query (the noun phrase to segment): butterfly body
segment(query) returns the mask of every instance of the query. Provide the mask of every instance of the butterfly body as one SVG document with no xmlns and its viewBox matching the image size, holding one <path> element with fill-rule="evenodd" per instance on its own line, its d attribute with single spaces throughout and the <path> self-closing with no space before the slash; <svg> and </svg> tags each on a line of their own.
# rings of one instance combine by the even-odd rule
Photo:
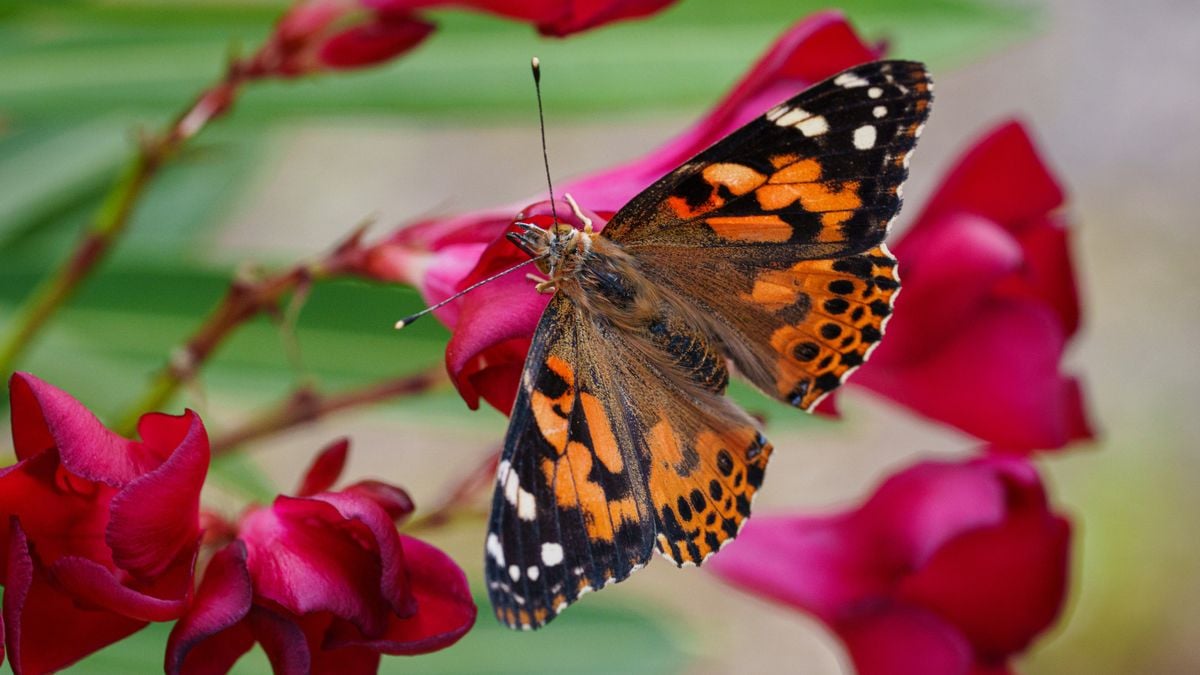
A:
<svg viewBox="0 0 1200 675">
<path fill-rule="evenodd" d="M 545 230 L 528 224 L 508 238 L 533 257 L 547 278 L 537 288 L 555 293 L 538 326 L 523 372 L 499 468 L 486 547 L 488 591 L 500 621 L 516 628 L 539 628 L 584 593 L 625 578 L 648 562 L 654 550 L 681 566 L 700 564 L 733 539 L 748 516 L 772 449 L 753 419 L 724 396 L 731 367 L 769 395 L 808 411 L 864 362 L 881 337 L 899 286 L 896 264 L 882 240 L 898 208 L 908 157 L 928 111 L 931 84 L 921 64 L 886 60 L 853 68 L 781 104 L 659 180 L 617 213 L 601 232 L 559 224 Z"/>
</svg>

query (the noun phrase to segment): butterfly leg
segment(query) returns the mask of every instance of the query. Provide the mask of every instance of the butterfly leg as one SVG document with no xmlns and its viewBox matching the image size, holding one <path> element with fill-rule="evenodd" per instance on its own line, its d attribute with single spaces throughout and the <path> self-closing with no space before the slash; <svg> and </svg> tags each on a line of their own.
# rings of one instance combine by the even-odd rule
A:
<svg viewBox="0 0 1200 675">
<path fill-rule="evenodd" d="M 552 281 L 534 274 L 529 273 L 524 276 L 529 280 L 535 282 L 535 290 L 540 293 L 552 293 L 556 290 Z"/>
<path fill-rule="evenodd" d="M 589 234 L 593 233 L 593 223 L 591 219 L 584 214 L 572 196 L 568 193 L 564 193 L 564 198 L 570 205 L 573 214 L 583 225 L 583 232 Z"/>
</svg>

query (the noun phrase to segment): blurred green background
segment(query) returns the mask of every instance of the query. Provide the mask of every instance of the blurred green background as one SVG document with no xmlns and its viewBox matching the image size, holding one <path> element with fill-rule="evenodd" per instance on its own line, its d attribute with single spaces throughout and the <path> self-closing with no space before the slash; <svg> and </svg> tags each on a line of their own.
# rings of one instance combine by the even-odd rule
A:
<svg viewBox="0 0 1200 675">
<path fill-rule="evenodd" d="M 251 86 L 230 115 L 204 132 L 152 185 L 116 253 L 50 326 L 20 367 L 68 390 L 103 417 L 123 410 L 224 291 L 237 265 L 250 261 L 269 269 L 316 256 L 368 216 L 376 218 L 375 235 L 418 217 L 518 201 L 544 184 L 527 59 L 542 57 L 551 167 L 558 179 L 637 156 L 684 128 L 724 92 L 786 26 L 825 5 L 811 2 L 685 0 L 652 20 L 617 24 L 562 41 L 539 38 L 529 26 L 464 12 L 433 11 L 440 30 L 415 52 L 381 69 Z M 1200 61 L 1198 4 L 1162 1 L 1102 10 L 1085 0 L 991 4 L 966 0 L 920 1 L 857 0 L 838 5 L 867 38 L 888 40 L 893 56 L 925 60 L 938 76 L 938 106 L 913 166 L 908 219 L 958 152 L 989 125 L 1016 113 L 1027 120 L 1069 188 L 1088 325 L 1069 362 L 1085 378 L 1103 439 L 1095 447 L 1045 460 L 1056 500 L 1077 519 L 1076 572 L 1065 621 L 1017 666 L 1033 673 L 1200 672 L 1194 637 L 1200 630 L 1200 545 L 1189 522 L 1200 507 L 1195 489 L 1198 384 L 1194 258 L 1200 239 L 1186 198 L 1197 177 L 1198 99 L 1192 67 Z M 253 51 L 287 3 L 215 1 L 4 2 L 0 4 L 0 322 L 71 245 L 125 160 L 139 127 L 157 129 L 218 74 L 230 50 Z M 788 668 L 807 673 L 837 673 L 846 667 L 838 644 L 807 618 L 731 591 L 702 573 L 653 567 L 617 588 L 590 598 L 550 630 L 531 636 L 509 634 L 482 612 L 478 627 L 456 648 L 429 657 L 384 659 L 384 672 L 718 672 Z M 317 285 L 298 322 L 299 362 L 291 360 L 277 325 L 260 318 L 237 333 L 170 409 L 195 407 L 215 431 L 230 428 L 303 382 L 342 388 L 439 364 L 447 333 L 432 321 L 395 334 L 390 323 L 421 305 L 409 289 L 340 281 Z M 500 440 L 505 420 L 491 410 L 471 412 L 445 387 L 427 396 L 335 417 L 261 443 L 215 470 L 229 494 L 267 495 L 290 487 L 313 452 L 340 434 L 354 438 L 349 477 L 371 474 L 404 485 L 426 506 Z M 973 443 L 861 396 L 846 397 L 843 423 L 813 422 L 743 392 L 742 402 L 769 415 L 778 452 L 760 508 L 822 509 L 853 502 L 886 474 L 919 455 L 966 453 Z M 85 661 L 77 673 L 120 673 L 159 670 L 166 627 L 156 626 Z M 478 581 L 482 523 L 467 522 L 430 535 Z M 266 672 L 261 654 L 240 663 L 238 672 Z"/>
</svg>

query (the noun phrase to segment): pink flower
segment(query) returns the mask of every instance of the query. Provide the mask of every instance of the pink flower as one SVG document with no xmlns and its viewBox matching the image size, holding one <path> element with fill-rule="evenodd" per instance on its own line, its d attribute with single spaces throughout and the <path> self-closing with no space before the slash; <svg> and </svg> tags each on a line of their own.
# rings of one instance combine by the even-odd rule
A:
<svg viewBox="0 0 1200 675">
<path fill-rule="evenodd" d="M 173 620 L 183 613 L 192 588 L 192 573 L 199 542 L 199 495 L 209 464 L 209 445 L 201 420 L 190 411 L 178 417 L 159 414 L 142 416 L 138 429 L 141 441 L 129 441 L 107 430 L 85 407 L 66 393 L 30 375 L 18 372 L 10 380 L 13 443 L 18 463 L 0 470 L 0 581 L 4 586 L 3 612 L 7 654 L 15 673 L 58 670 L 101 648 L 134 633 L 149 622 Z"/>
<path fill-rule="evenodd" d="M 419 654 L 443 648 L 457 641 L 474 623 L 476 612 L 463 572 L 441 551 L 416 539 L 398 534 L 394 524 L 412 512 L 412 502 L 400 488 L 376 481 L 361 482 L 336 491 L 328 491 L 342 470 L 348 446 L 343 440 L 327 448 L 308 471 L 297 496 L 279 496 L 272 505 L 251 508 L 235 523 L 226 526 L 237 538 L 215 554 L 204 573 L 193 604 L 173 629 L 167 646 L 166 669 L 168 673 L 225 673 L 256 641 L 262 645 L 277 673 L 375 673 L 382 654 Z"/>
<path fill-rule="evenodd" d="M 704 148 L 753 119 L 774 104 L 820 80 L 853 65 L 878 58 L 880 51 L 863 43 L 840 14 L 826 11 L 799 22 L 783 34 L 715 108 L 687 131 L 641 159 L 559 185 L 557 191 L 570 193 L 591 213 L 598 226 L 644 188 Z M 462 396 L 473 409 L 481 397 L 506 414 L 511 408 L 521 367 L 534 329 L 547 301 L 518 273 L 480 288 L 437 314 L 454 332 L 447 350 L 447 365 Z M 378 278 L 415 284 L 429 303 L 445 299 L 455 291 L 525 259 L 502 235 L 513 222 L 537 213 L 548 213 L 547 202 L 540 203 L 513 217 L 529 200 L 516 205 L 444 220 L 428 221 L 399 231 L 389 241 L 377 247 L 362 273 Z M 559 219 L 570 221 L 567 205 L 559 203 Z"/>
<path fill-rule="evenodd" d="M 910 230 L 893 248 L 900 262 L 904 285 L 886 335 L 871 359 L 851 380 L 923 414 L 1010 450 L 1060 447 L 1074 440 L 1091 437 L 1079 381 L 1060 372 L 1062 353 L 1080 325 L 1080 311 L 1065 222 L 1056 212 L 1064 200 L 1060 186 L 1044 164 L 1022 126 L 1010 121 L 990 131 L 961 158 Z"/>
<path fill-rule="evenodd" d="M 842 639 L 859 675 L 1004 673 L 1009 659 L 1027 648 L 1059 616 L 1066 591 L 1070 540 L 1070 521 L 1050 510 L 1036 469 L 1021 459 L 996 455 L 962 463 L 924 462 L 890 477 L 862 507 L 824 517 L 759 516 L 749 522 L 733 545 L 710 562 L 711 569 L 730 584 L 815 615 Z"/>
</svg>

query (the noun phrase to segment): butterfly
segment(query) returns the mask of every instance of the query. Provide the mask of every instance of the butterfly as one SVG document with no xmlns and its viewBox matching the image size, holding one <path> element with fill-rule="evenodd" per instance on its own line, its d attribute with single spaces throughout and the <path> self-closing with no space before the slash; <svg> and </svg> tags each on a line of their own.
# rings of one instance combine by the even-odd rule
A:
<svg viewBox="0 0 1200 675">
<path fill-rule="evenodd" d="M 779 104 L 657 181 L 617 212 L 601 232 L 557 223 L 546 229 L 526 223 L 507 237 L 534 259 L 546 278 L 538 288 L 554 295 L 539 321 L 521 377 L 499 465 L 485 548 L 486 584 L 497 618 L 511 628 L 538 629 L 586 593 L 625 579 L 648 563 L 655 549 L 678 566 L 699 565 L 733 539 L 748 517 L 772 450 L 754 420 L 724 395 L 731 367 L 767 394 L 809 412 L 866 360 L 880 340 L 900 286 L 896 262 L 883 241 L 898 210 L 911 154 L 930 109 L 933 85 L 922 63 L 882 60 L 851 68 Z"/>
</svg>

